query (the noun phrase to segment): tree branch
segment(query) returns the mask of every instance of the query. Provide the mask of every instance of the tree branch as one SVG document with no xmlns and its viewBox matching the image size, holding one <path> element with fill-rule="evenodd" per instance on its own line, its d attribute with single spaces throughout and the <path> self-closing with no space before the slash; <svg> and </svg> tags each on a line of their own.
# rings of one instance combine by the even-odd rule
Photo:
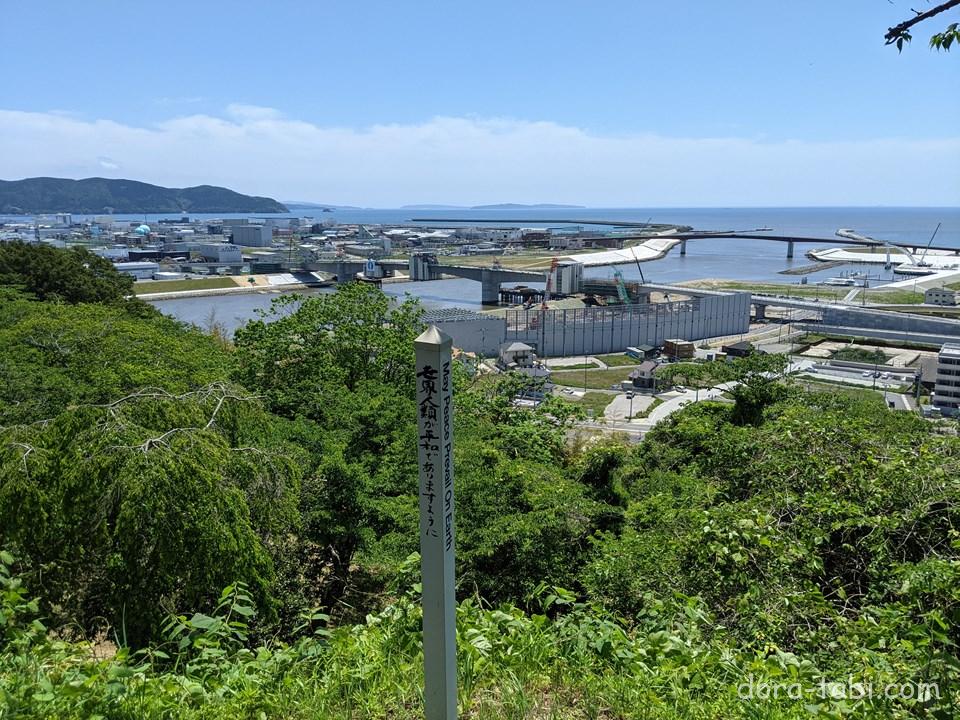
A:
<svg viewBox="0 0 960 720">
<path fill-rule="evenodd" d="M 910 38 L 909 29 L 915 25 L 954 7 L 960 5 L 960 0 L 950 0 L 922 13 L 918 13 L 915 17 L 901 23 L 888 29 L 885 35 L 886 44 L 892 44 L 900 40 Z"/>
</svg>

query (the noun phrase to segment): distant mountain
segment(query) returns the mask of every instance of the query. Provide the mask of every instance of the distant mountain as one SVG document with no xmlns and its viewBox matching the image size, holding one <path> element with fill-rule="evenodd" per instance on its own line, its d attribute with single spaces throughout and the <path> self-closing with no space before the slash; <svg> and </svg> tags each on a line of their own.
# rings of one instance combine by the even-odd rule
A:
<svg viewBox="0 0 960 720">
<path fill-rule="evenodd" d="M 576 205 L 543 203 L 539 204 L 529 204 L 503 203 L 501 204 L 496 204 L 472 206 L 470 209 L 477 210 L 487 210 L 491 209 L 495 210 L 524 209 L 585 209 L 585 206 Z"/>
<path fill-rule="evenodd" d="M 13 213 L 28 214 L 62 212 L 85 214 L 95 214 L 111 212 L 121 214 L 158 213 L 284 213 L 289 211 L 284 205 L 270 198 L 243 195 L 225 188 L 207 185 L 185 188 L 166 188 L 132 180 L 120 179 L 90 178 L 79 180 L 40 177 L 13 181 L 0 181 L 0 213 Z"/>
</svg>

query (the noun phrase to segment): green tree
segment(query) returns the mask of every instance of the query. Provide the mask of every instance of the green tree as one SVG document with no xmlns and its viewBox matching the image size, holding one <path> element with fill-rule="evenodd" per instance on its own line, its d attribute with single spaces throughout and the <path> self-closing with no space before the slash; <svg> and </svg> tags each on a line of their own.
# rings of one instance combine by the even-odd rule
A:
<svg viewBox="0 0 960 720">
<path fill-rule="evenodd" d="M 237 378 L 247 386 L 264 393 L 274 411 L 287 415 L 303 414 L 316 418 L 324 417 L 324 408 L 339 396 L 353 392 L 362 381 L 376 381 L 412 394 L 414 360 L 413 341 L 423 328 L 420 318 L 422 311 L 417 301 L 410 299 L 393 308 L 387 295 L 365 283 L 351 283 L 338 289 L 336 293 L 304 297 L 291 294 L 277 299 L 261 319 L 249 323 L 236 332 L 235 341 L 240 362 Z"/>
<path fill-rule="evenodd" d="M 49 604 L 45 610 L 61 623 L 75 622 L 85 630 L 93 630 L 103 617 L 124 641 L 138 646 L 150 639 L 165 611 L 180 606 L 206 607 L 223 586 L 239 579 L 248 584 L 267 620 L 275 615 L 273 548 L 298 526 L 297 501 L 304 460 L 299 450 L 284 443 L 277 422 L 237 388 L 217 384 L 178 396 L 150 388 L 104 405 L 73 407 L 47 422 L 13 426 L 0 431 L 0 544 L 13 543 L 29 562 Z"/>
<path fill-rule="evenodd" d="M 31 244 L 15 241 L 0 244 L 0 287 L 12 287 L 40 300 L 57 300 L 69 303 L 120 302 L 133 292 L 133 278 L 126 274 L 118 272 L 110 261 L 94 254 L 83 248 L 58 249 L 44 244 Z"/>
<path fill-rule="evenodd" d="M 231 363 L 230 356 L 212 338 L 157 314 L 139 317 L 117 307 L 92 304 L 69 305 L 33 302 L 9 297 L 0 299 L 0 425 L 51 419 L 72 404 L 103 404 L 142 388 L 153 387 L 179 394 L 227 377 Z"/>
<path fill-rule="evenodd" d="M 756 353 L 742 358 L 738 358 L 730 363 L 735 383 L 728 392 L 735 401 L 733 420 L 735 424 L 759 424 L 764 409 L 785 395 L 786 389 L 783 383 L 785 371 L 790 361 L 786 355 Z"/>
</svg>

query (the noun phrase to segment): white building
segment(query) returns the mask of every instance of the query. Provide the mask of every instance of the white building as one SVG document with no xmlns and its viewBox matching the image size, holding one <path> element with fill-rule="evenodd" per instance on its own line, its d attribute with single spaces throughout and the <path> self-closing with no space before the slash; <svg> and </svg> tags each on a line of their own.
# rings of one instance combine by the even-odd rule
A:
<svg viewBox="0 0 960 720">
<path fill-rule="evenodd" d="M 956 306 L 958 303 L 958 292 L 945 288 L 930 288 L 925 291 L 924 296 L 924 300 L 925 304 L 939 305 L 944 306 Z"/>
<path fill-rule="evenodd" d="M 113 247 L 105 248 L 93 248 L 91 251 L 92 253 L 115 262 L 127 261 L 129 257 L 129 249 L 125 247 Z"/>
<path fill-rule="evenodd" d="M 936 379 L 932 400 L 932 404 L 946 414 L 955 415 L 960 405 L 960 344 L 944 344 L 938 355 Z"/>
<path fill-rule="evenodd" d="M 152 279 L 155 273 L 159 272 L 159 264 L 155 262 L 141 261 L 137 262 L 123 262 L 115 263 L 115 268 L 120 272 L 127 273 L 137 279 Z"/>
<path fill-rule="evenodd" d="M 514 367 L 529 367 L 533 365 L 536 359 L 536 355 L 533 347 L 522 342 L 518 342 L 506 343 L 501 346 L 499 354 L 502 365 L 509 368 Z"/>
<path fill-rule="evenodd" d="M 248 225 L 234 225 L 232 228 L 232 242 L 236 245 L 252 247 L 267 247 L 271 246 L 273 239 L 272 226 L 267 224 L 259 225 Z"/>
<path fill-rule="evenodd" d="M 225 243 L 209 243 L 200 245 L 199 249 L 205 260 L 216 263 L 239 264 L 243 263 L 242 251 L 239 246 Z"/>
</svg>

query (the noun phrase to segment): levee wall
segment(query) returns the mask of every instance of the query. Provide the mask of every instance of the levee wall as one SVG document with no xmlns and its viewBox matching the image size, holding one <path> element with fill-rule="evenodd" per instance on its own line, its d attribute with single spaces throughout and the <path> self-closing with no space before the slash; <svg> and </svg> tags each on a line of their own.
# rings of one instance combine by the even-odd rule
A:
<svg viewBox="0 0 960 720">
<path fill-rule="evenodd" d="M 832 306 L 825 306 L 822 311 L 822 321 L 824 325 L 862 328 L 864 330 L 880 330 L 897 332 L 936 335 L 960 338 L 960 321 L 952 319 L 929 317 L 886 311 L 873 311 L 869 309 L 849 309 Z"/>
<path fill-rule="evenodd" d="M 479 354 L 488 357 L 496 356 L 505 339 L 505 323 L 503 317 L 492 317 L 480 319 L 442 319 L 428 320 L 453 338 L 455 347 L 465 351 Z"/>
<path fill-rule="evenodd" d="M 693 340 L 748 332 L 751 300 L 748 293 L 733 294 L 694 298 L 675 302 L 562 310 L 518 309 L 506 311 L 505 342 L 521 341 L 535 347 L 541 357 L 620 352 L 629 347 L 643 344 L 662 345 L 664 340 L 674 338 Z"/>
</svg>

